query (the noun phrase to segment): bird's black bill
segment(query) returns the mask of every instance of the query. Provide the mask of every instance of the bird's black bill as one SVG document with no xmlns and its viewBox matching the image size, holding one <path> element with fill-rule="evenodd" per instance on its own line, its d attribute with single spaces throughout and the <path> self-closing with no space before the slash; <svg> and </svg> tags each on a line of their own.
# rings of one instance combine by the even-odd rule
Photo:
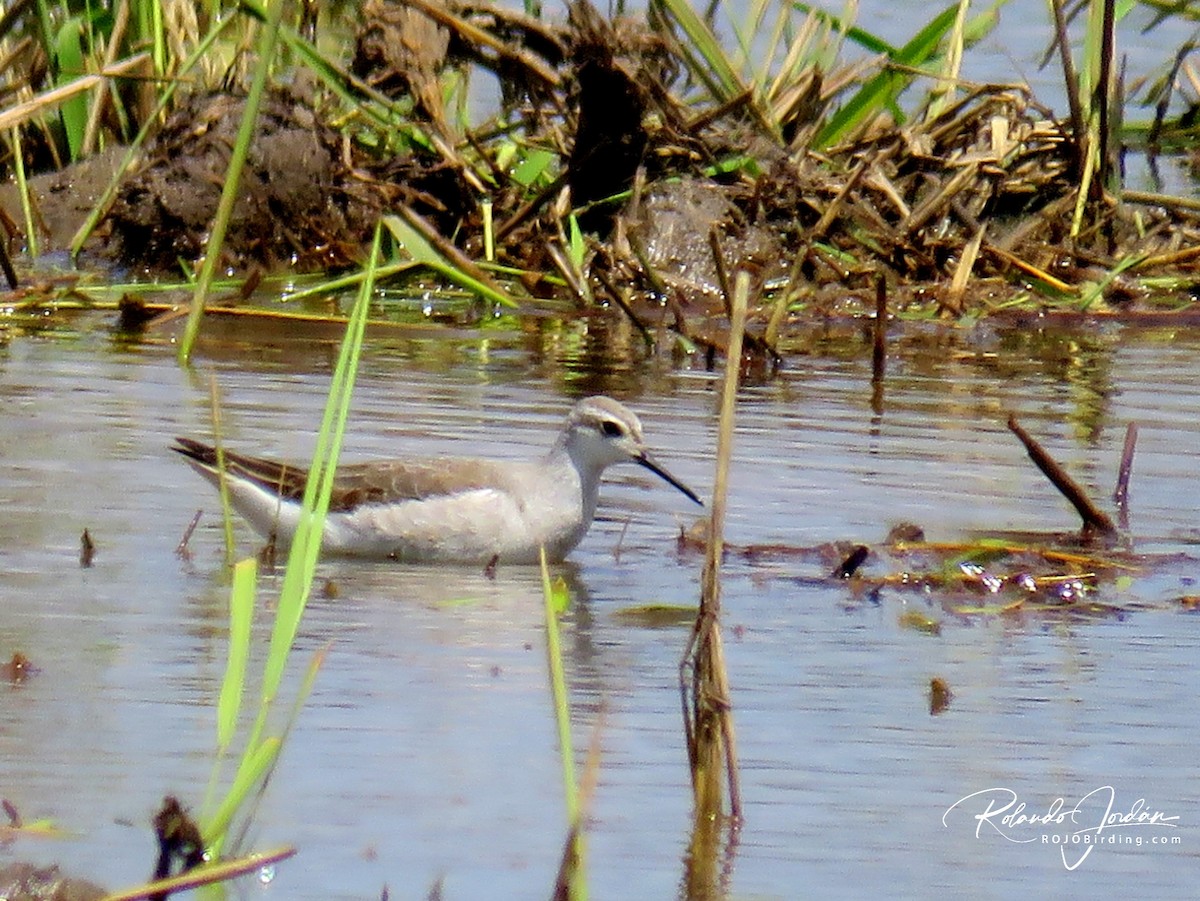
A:
<svg viewBox="0 0 1200 901">
<path fill-rule="evenodd" d="M 655 474 L 674 487 L 698 505 L 703 506 L 703 501 L 689 488 L 673 476 L 666 470 L 647 456 L 636 457 L 637 463 Z"/>
</svg>

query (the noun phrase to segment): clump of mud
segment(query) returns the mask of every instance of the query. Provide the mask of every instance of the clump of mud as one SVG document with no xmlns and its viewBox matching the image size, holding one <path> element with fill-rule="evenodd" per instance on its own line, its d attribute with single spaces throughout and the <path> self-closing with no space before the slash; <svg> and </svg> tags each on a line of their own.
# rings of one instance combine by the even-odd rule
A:
<svg viewBox="0 0 1200 901">
<path fill-rule="evenodd" d="M 647 191 L 624 215 L 628 238 L 637 248 L 639 259 L 656 273 L 664 286 L 690 298 L 709 295 L 715 301 L 720 299 L 723 274 L 741 268 L 755 274 L 759 283 L 777 281 L 788 276 L 787 244 L 782 230 L 759 217 L 750 218 L 732 199 L 728 188 L 715 188 L 710 180 L 686 178 L 659 182 Z"/>
<path fill-rule="evenodd" d="M 251 262 L 268 266 L 287 264 L 304 269 L 342 266 L 352 262 L 379 206 L 360 185 L 351 184 L 352 174 L 342 162 L 339 135 L 322 121 L 308 97 L 287 88 L 270 91 L 259 113 L 257 133 L 245 167 L 226 242 L 227 264 L 241 269 Z M 228 166 L 245 106 L 245 97 L 221 93 L 209 93 L 186 98 L 150 144 L 143 164 L 126 178 L 108 218 L 119 257 L 129 266 L 163 269 L 201 258 L 227 174 Z"/>
</svg>

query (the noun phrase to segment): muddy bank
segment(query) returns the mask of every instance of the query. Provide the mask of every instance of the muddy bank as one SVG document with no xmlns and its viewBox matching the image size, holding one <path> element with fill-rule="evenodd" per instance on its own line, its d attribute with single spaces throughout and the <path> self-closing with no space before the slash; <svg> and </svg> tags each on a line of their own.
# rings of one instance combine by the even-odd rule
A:
<svg viewBox="0 0 1200 901">
<path fill-rule="evenodd" d="M 721 315 L 728 274 L 738 267 L 753 274 L 755 295 L 777 321 L 786 310 L 872 311 L 882 283 L 893 311 L 912 307 L 953 315 L 996 308 L 1015 294 L 1089 310 L 1137 310 L 1148 297 L 1147 278 L 1185 302 L 1200 259 L 1200 214 L 1183 200 L 1119 190 L 1085 166 L 1087 139 L 1017 86 L 981 86 L 937 101 L 907 123 L 884 111 L 848 126 L 849 97 L 827 87 L 838 73 L 802 67 L 766 94 L 709 78 L 707 99 L 694 101 L 692 81 L 702 76 L 679 23 L 660 16 L 607 20 L 586 3 L 573 5 L 567 23 L 552 25 L 480 3 L 373 0 L 365 4 L 341 90 L 357 108 L 308 77 L 271 90 L 263 110 L 224 253 L 226 268 L 324 270 L 354 266 L 370 229 L 382 213 L 401 210 L 465 263 L 491 259 L 526 274 L 512 289 L 589 305 L 611 303 L 646 319 L 665 308 L 677 318 Z M 150 272 L 174 272 L 202 254 L 245 103 L 237 94 L 209 93 L 188 97 L 166 122 L 127 177 L 97 239 L 122 266 Z M 486 70 L 500 84 L 500 112 L 468 131 L 447 99 L 446 82 Z M 589 237 L 571 247 L 573 222 Z"/>
</svg>

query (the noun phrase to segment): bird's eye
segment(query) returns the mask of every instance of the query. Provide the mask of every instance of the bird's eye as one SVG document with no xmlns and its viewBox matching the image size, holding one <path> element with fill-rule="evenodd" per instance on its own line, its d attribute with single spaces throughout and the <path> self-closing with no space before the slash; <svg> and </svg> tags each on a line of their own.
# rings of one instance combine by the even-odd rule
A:
<svg viewBox="0 0 1200 901">
<path fill-rule="evenodd" d="M 614 421 L 609 420 L 602 422 L 601 429 L 605 436 L 615 438 L 620 437 L 625 433 L 622 425 Z"/>
</svg>

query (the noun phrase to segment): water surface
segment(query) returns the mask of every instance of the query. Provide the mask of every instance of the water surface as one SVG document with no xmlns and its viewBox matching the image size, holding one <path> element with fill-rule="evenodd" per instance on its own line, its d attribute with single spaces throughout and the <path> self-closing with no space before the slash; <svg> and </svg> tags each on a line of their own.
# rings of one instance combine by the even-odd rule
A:
<svg viewBox="0 0 1200 901">
<path fill-rule="evenodd" d="M 778 378 L 741 390 L 728 528 L 731 544 L 805 548 L 841 541 L 876 543 L 900 520 L 921 523 L 931 540 L 962 541 L 984 532 L 1071 532 L 1076 516 L 1031 465 L 1003 422 L 1011 411 L 1101 500 L 1111 491 L 1127 422 L 1141 424 L 1132 491 L 1133 550 L 1178 556 L 1140 575 L 1104 583 L 1093 597 L 1124 611 L 1114 617 L 948 615 L 939 596 L 889 589 L 874 594 L 816 580 L 829 570 L 815 555 L 728 559 L 725 580 L 726 637 L 742 766 L 745 825 L 719 865 L 713 898 L 1001 896 L 1093 894 L 1134 875 L 1146 897 L 1186 897 L 1197 873 L 1200 803 L 1194 751 L 1200 730 L 1193 694 L 1198 621 L 1178 600 L 1196 591 L 1199 339 L 1185 332 L 1099 327 L 1052 333 L 987 326 L 974 332 L 910 330 L 895 342 L 881 399 L 872 402 L 869 347 L 851 335 L 817 334 Z M 0 684 L 0 790 L 28 819 L 51 818 L 70 834 L 62 840 L 18 839 L 0 858 L 52 861 L 116 888 L 145 878 L 155 852 L 147 823 L 165 793 L 200 808 L 212 758 L 215 696 L 223 669 L 226 590 L 216 498 L 166 447 L 173 434 L 208 435 L 210 380 L 218 382 L 229 446 L 303 460 L 311 450 L 332 356 L 324 346 L 212 347 L 191 373 L 177 368 L 169 345 L 114 340 L 101 331 L 0 345 L 0 593 L 0 656 L 25 652 L 43 671 L 21 685 Z M 310 899 L 422 896 L 441 877 L 447 898 L 525 899 L 549 893 L 565 831 L 559 762 L 545 667 L 539 581 L 532 571 L 503 567 L 495 574 L 331 560 L 320 565 L 338 597 L 314 598 L 302 628 L 294 678 L 319 648 L 328 654 L 249 837 L 256 848 L 292 843 L 300 849 L 265 889 L 248 880 L 242 894 Z M 602 762 L 588 836 L 593 898 L 679 898 L 692 822 L 676 679 L 686 628 L 642 625 L 622 614 L 635 604 L 695 602 L 701 558 L 676 549 L 676 531 L 696 514 L 678 494 L 634 467 L 609 474 L 600 520 L 561 571 L 574 595 L 563 633 L 577 748 L 585 748 L 599 722 Z M 479 452 L 510 459 L 542 451 L 575 396 L 604 390 L 634 406 L 661 461 L 705 495 L 711 479 L 719 379 L 684 359 L 602 366 L 586 332 L 547 326 L 452 342 L 374 341 L 365 355 L 345 457 Z M 1110 785 L 1120 812 L 1142 799 L 1175 825 L 1124 829 L 1144 843 L 1101 846 L 1072 871 L 1040 829 L 1013 828 L 1008 840 L 971 819 L 984 808 L 954 802 L 987 789 L 1009 789 L 1037 813 Z M 952 686 L 951 707 L 931 717 L 927 691 L 934 675 Z M 941 621 L 940 635 L 904 627 L 900 617 L 911 608 Z M 173 552 L 196 508 L 205 510 L 186 562 Z M 92 568 L 79 567 L 79 535 L 87 527 L 99 548 Z M 258 541 L 242 529 L 239 547 L 252 553 Z"/>
</svg>

